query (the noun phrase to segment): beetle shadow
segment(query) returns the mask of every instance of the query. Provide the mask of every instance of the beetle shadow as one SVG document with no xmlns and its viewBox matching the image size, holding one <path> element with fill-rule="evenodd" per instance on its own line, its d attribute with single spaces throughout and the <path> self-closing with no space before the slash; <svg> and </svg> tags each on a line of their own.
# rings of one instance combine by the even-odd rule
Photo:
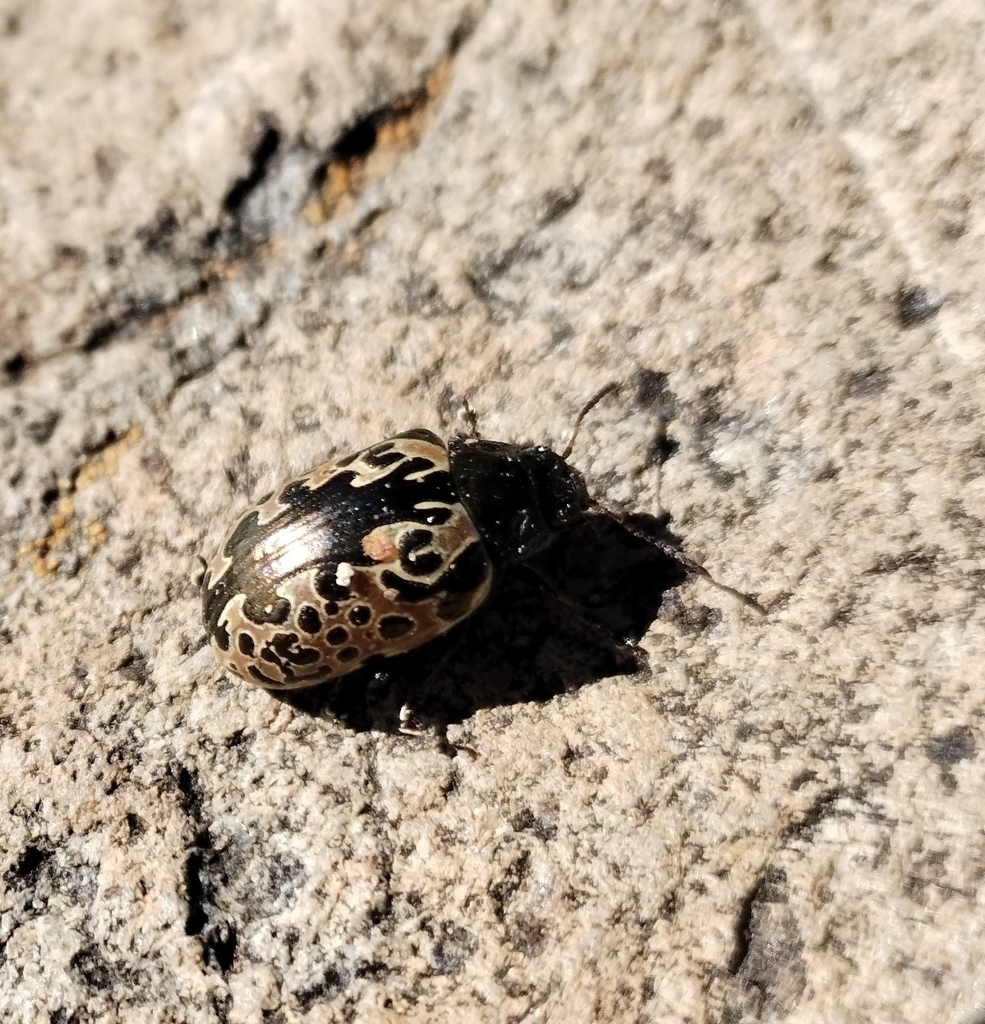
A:
<svg viewBox="0 0 985 1024">
<path fill-rule="evenodd" d="M 657 616 L 667 591 L 685 582 L 690 572 L 671 554 L 676 542 L 661 520 L 648 516 L 632 516 L 632 527 L 655 539 L 649 543 L 607 516 L 593 516 L 561 537 L 550 549 L 529 564 L 499 573 L 490 597 L 477 612 L 446 635 L 416 651 L 368 664 L 336 682 L 300 691 L 271 691 L 271 695 L 312 716 L 331 716 L 356 731 L 400 732 L 400 708 L 407 703 L 422 723 L 440 729 L 466 720 L 484 708 L 545 701 L 607 677 L 645 671 L 646 660 L 636 646 Z"/>
</svg>

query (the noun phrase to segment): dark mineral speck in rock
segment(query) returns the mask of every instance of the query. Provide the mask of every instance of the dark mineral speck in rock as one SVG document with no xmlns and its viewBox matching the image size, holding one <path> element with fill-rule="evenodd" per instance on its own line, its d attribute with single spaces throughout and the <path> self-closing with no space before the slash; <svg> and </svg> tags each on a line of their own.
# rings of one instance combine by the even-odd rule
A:
<svg viewBox="0 0 985 1024">
<path fill-rule="evenodd" d="M 900 286 L 895 296 L 894 303 L 897 320 L 901 327 L 906 328 L 918 325 L 932 318 L 942 306 L 944 300 L 942 295 L 931 291 L 921 286 Z"/>
</svg>

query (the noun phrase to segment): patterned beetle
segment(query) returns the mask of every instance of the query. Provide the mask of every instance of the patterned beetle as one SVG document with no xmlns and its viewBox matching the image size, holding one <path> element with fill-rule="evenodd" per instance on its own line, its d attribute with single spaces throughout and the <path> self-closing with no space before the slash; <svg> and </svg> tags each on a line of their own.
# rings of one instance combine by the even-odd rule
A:
<svg viewBox="0 0 985 1024">
<path fill-rule="evenodd" d="M 600 399 L 618 388 L 611 384 L 593 396 L 580 413 L 566 451 L 560 454 L 544 446 L 525 446 L 460 435 L 445 443 L 428 429 L 411 429 L 285 483 L 239 518 L 206 569 L 202 583 L 204 626 L 220 664 L 248 681 L 272 690 L 298 689 L 344 676 L 375 655 L 393 656 L 426 644 L 472 614 L 487 598 L 497 569 L 523 562 L 550 546 L 561 532 L 592 511 L 615 515 L 589 496 L 583 476 L 566 462 L 582 419 Z M 682 559 L 692 571 L 708 576 L 701 567 Z"/>
</svg>

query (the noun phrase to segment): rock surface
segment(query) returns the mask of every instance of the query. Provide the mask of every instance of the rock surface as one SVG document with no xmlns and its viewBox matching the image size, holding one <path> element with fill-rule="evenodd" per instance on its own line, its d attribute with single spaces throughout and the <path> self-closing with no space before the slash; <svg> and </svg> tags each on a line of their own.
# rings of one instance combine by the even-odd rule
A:
<svg viewBox="0 0 985 1024">
<path fill-rule="evenodd" d="M 0 17 L 0 753 L 4 825 L 0 847 L 0 1017 L 7 1022 L 650 1021 L 985 1021 L 982 523 L 985 518 L 985 305 L 982 300 L 985 19 L 979 4 L 556 0 L 136 5 L 109 0 L 78 5 L 4 3 Z M 549 561 L 562 600 L 509 578 L 441 666 L 427 650 L 382 681 L 355 681 L 316 701 L 288 703 L 222 676 L 203 641 L 195 574 L 232 514 L 285 476 L 414 424 L 448 432 L 467 393 L 487 436 L 563 444 L 581 400 L 612 378 L 626 387 L 591 414 L 572 458 L 598 495 L 640 513 L 666 512 L 685 549 L 723 581 L 755 594 L 769 612 L 761 619 L 702 581 L 689 582 L 615 528 L 575 533 Z M 394 734 L 391 713 L 408 689 L 459 749 Z M 569 596 L 645 654 L 640 671 L 569 611 Z"/>
</svg>

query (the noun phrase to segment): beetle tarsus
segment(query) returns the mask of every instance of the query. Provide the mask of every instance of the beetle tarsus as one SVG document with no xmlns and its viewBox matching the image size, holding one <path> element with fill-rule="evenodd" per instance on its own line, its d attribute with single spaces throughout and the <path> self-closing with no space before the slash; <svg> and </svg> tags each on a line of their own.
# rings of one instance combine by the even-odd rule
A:
<svg viewBox="0 0 985 1024">
<path fill-rule="evenodd" d="M 428 730 L 414 709 L 406 702 L 400 709 L 399 714 L 399 725 L 398 730 L 401 734 L 409 736 L 420 736 L 426 734 Z"/>
</svg>

